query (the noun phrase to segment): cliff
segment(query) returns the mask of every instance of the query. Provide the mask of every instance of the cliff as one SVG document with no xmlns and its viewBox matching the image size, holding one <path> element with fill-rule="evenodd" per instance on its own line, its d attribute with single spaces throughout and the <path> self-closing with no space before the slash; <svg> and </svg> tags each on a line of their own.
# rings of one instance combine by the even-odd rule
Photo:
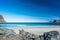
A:
<svg viewBox="0 0 60 40">
<path fill-rule="evenodd" d="M 2 23 L 6 22 L 3 17 L 4 16 L 0 15 L 0 23 Z"/>
</svg>

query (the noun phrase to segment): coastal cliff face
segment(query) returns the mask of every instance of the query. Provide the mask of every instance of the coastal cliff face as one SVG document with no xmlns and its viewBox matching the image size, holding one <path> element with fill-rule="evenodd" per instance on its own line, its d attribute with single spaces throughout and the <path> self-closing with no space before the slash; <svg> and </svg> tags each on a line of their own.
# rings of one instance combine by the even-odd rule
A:
<svg viewBox="0 0 60 40">
<path fill-rule="evenodd" d="M 0 23 L 2 23 L 6 22 L 3 17 L 4 16 L 0 15 Z"/>
</svg>

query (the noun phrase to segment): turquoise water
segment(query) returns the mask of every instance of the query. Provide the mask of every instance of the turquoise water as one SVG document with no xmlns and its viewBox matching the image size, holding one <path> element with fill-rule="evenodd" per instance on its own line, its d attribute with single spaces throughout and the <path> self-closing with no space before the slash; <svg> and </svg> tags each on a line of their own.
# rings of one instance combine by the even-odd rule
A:
<svg viewBox="0 0 60 40">
<path fill-rule="evenodd" d="M 58 30 L 60 29 L 60 23 L 0 23 L 0 28 L 6 28 L 16 30 L 19 30 L 24 29 L 26 31 L 40 35 L 41 34 L 42 34 L 47 31 L 59 29 Z M 32 30 L 33 30 L 33 31 L 32 32 Z M 17 32 L 18 32 L 19 31 L 17 31 Z"/>
<path fill-rule="evenodd" d="M 37 28 L 42 27 L 46 27 L 44 28 L 49 27 L 60 27 L 60 23 L 0 23 L 0 28 L 23 28 L 34 27 L 39 27 Z"/>
</svg>

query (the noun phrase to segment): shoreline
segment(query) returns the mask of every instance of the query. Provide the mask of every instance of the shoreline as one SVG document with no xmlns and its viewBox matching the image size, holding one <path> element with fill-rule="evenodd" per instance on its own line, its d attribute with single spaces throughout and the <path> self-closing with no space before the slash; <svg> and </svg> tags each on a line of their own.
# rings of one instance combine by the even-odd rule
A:
<svg viewBox="0 0 60 40">
<path fill-rule="evenodd" d="M 18 34 L 20 29 L 21 31 L 22 29 L 27 32 L 40 35 L 41 33 L 41 36 L 44 32 L 55 31 L 60 31 L 60 28 L 17 28 L 19 29 L 14 29 L 14 31 Z"/>
</svg>

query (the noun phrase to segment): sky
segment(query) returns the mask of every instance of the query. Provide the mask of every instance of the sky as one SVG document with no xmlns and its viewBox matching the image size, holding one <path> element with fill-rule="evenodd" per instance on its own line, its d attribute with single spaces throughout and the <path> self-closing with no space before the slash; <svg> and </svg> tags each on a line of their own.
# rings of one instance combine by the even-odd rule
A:
<svg viewBox="0 0 60 40">
<path fill-rule="evenodd" d="M 60 19 L 60 0 L 0 0 L 0 15 L 3 15 L 4 19 L 8 22 L 47 22 L 51 20 L 58 19 Z"/>
</svg>

